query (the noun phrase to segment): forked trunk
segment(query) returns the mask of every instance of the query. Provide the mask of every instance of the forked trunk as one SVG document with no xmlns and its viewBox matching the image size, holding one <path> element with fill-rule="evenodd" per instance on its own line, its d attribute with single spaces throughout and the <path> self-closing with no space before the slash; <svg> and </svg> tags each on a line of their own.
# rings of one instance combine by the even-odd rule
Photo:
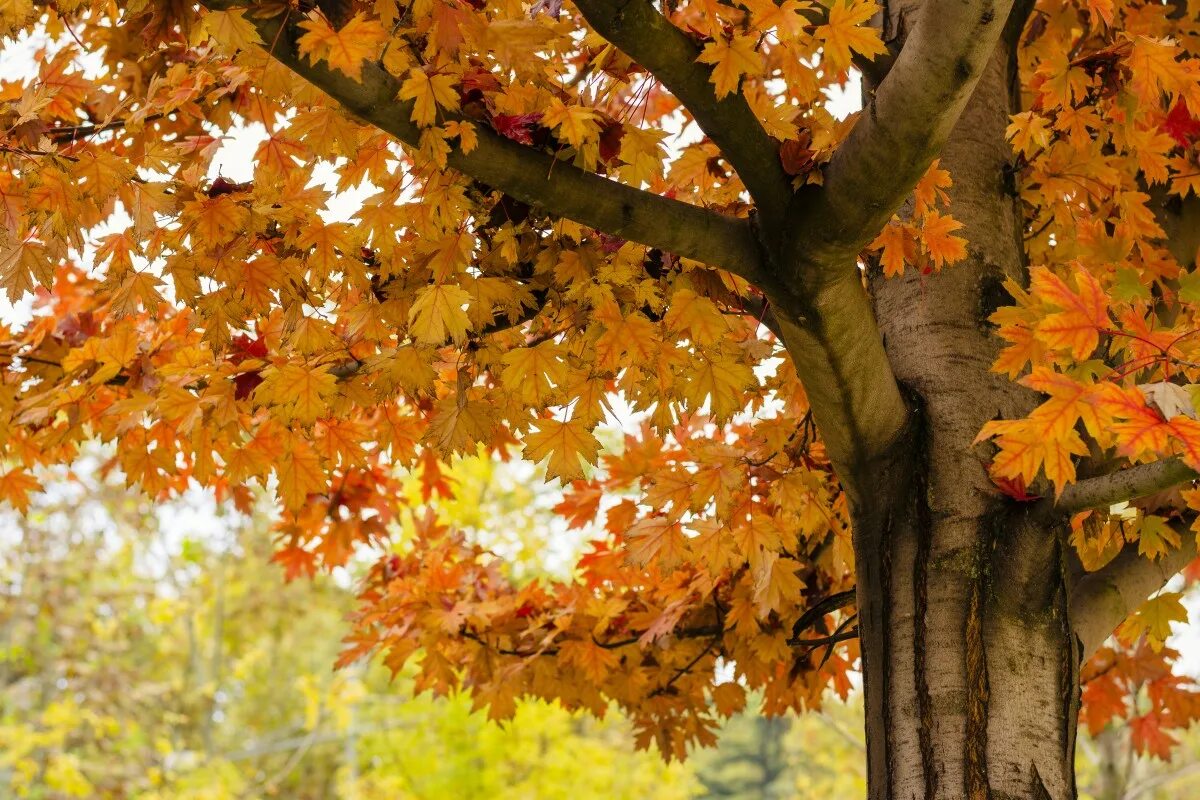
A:
<svg viewBox="0 0 1200 800">
<path fill-rule="evenodd" d="M 1035 402 L 1030 392 L 989 370 L 998 349 L 986 318 L 1009 299 L 1002 285 L 1005 278 L 1026 282 L 1021 220 L 1010 173 L 1011 151 L 1004 138 L 1016 83 L 1009 44 L 1000 46 L 940 159 L 952 175 L 951 212 L 963 224 L 969 258 L 940 273 L 888 279 L 872 274 L 871 289 L 890 361 L 916 412 L 905 441 L 897 443 L 888 462 L 872 465 L 872 495 L 853 499 L 866 693 L 870 797 L 896 799 L 1075 798 L 1073 768 L 1078 702 L 1078 650 L 1066 616 L 1066 585 L 1058 523 L 1030 520 L 1022 505 L 1001 494 L 986 473 L 987 453 L 972 445 L 976 433 L 991 418 L 1023 416 Z"/>
</svg>

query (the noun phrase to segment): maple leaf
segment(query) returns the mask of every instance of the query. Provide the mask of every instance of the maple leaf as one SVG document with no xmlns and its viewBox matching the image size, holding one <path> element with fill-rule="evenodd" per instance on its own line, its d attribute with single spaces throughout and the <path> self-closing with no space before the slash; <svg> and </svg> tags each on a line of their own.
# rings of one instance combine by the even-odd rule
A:
<svg viewBox="0 0 1200 800">
<path fill-rule="evenodd" d="M 1158 716 L 1154 714 L 1145 714 L 1129 720 L 1134 750 L 1141 755 L 1150 755 L 1165 761 L 1170 759 L 1171 748 L 1178 742 L 1169 734 L 1163 731 Z"/>
<path fill-rule="evenodd" d="M 212 11 L 205 14 L 203 21 L 205 30 L 222 45 L 235 50 L 248 50 L 257 45 L 264 44 L 252 21 L 245 19 L 246 9 L 234 9 L 226 11 Z"/>
<path fill-rule="evenodd" d="M 443 345 L 448 337 L 458 344 L 464 341 L 471 326 L 470 320 L 464 308 L 470 301 L 470 295 L 461 287 L 449 284 L 433 284 L 419 293 L 409 312 L 410 331 L 419 343 Z"/>
<path fill-rule="evenodd" d="M 703 345 L 716 344 L 729 329 L 729 325 L 725 317 L 712 301 L 687 289 L 680 289 L 672 296 L 670 306 L 664 318 L 664 323 L 673 330 L 686 330 L 694 341 Z"/>
<path fill-rule="evenodd" d="M 569 370 L 562 358 L 561 346 L 551 340 L 530 348 L 522 348 L 511 351 L 504 356 L 505 367 L 501 374 L 503 382 L 512 387 L 525 402 L 543 406 L 555 389 L 563 387 Z"/>
<path fill-rule="evenodd" d="M 1171 527 L 1167 520 L 1158 516 L 1149 515 L 1138 518 L 1135 528 L 1139 544 L 1139 554 L 1155 559 L 1159 558 L 1170 550 L 1180 547 L 1180 537 Z"/>
<path fill-rule="evenodd" d="M 857 53 L 870 59 L 888 52 L 877 31 L 864 25 L 878 10 L 878 6 L 870 0 L 859 2 L 852 0 L 836 0 L 829 8 L 827 23 L 816 27 L 815 36 L 824 42 L 824 58 L 833 74 L 840 74 L 852 65 L 852 53 Z"/>
<path fill-rule="evenodd" d="M 275 467 L 278 483 L 280 497 L 286 509 L 297 511 L 305 506 L 310 494 L 323 492 L 326 487 L 326 477 L 318 455 L 314 449 L 301 439 L 293 437 L 283 452 L 281 458 Z"/>
<path fill-rule="evenodd" d="M 916 254 L 916 242 L 910 227 L 894 219 L 879 234 L 869 247 L 880 250 L 880 261 L 885 277 L 896 277 L 903 274 L 906 262 L 914 261 Z"/>
<path fill-rule="evenodd" d="M 1171 633 L 1171 622 L 1186 622 L 1188 618 L 1187 610 L 1182 603 L 1182 594 L 1177 592 L 1162 592 L 1144 603 L 1138 611 L 1123 624 L 1117 634 L 1126 641 L 1130 641 L 1144 634 L 1155 652 L 1161 651 Z"/>
<path fill-rule="evenodd" d="M 38 479 L 23 469 L 9 469 L 0 475 L 0 500 L 6 501 L 15 509 L 20 512 L 24 512 L 28 510 L 30 503 L 30 493 L 42 491 L 42 485 Z"/>
<path fill-rule="evenodd" d="M 688 553 L 687 538 L 683 533 L 679 522 L 662 516 L 642 519 L 626 532 L 626 539 L 630 562 L 641 568 L 652 563 L 664 572 L 669 572 L 684 561 Z"/>
<path fill-rule="evenodd" d="M 1032 291 L 1046 302 L 1061 308 L 1061 312 L 1046 316 L 1037 327 L 1038 336 L 1050 347 L 1067 349 L 1075 359 L 1084 359 L 1098 346 L 1100 332 L 1109 325 L 1108 307 L 1109 300 L 1098 282 L 1087 270 L 1074 271 L 1079 290 L 1077 294 L 1059 277 L 1045 268 L 1037 267 L 1031 270 Z"/>
<path fill-rule="evenodd" d="M 760 616 L 765 616 L 767 612 L 785 607 L 791 598 L 800 596 L 805 584 L 798 574 L 802 565 L 795 560 L 772 553 L 763 568 L 757 571 L 755 586 L 755 598 L 758 605 Z"/>
<path fill-rule="evenodd" d="M 1167 450 L 1171 432 L 1171 427 L 1158 411 L 1148 405 L 1143 394 L 1136 389 L 1126 389 L 1110 383 L 1098 385 L 1093 395 L 1093 402 L 1098 411 L 1114 420 L 1107 427 L 1116 438 L 1118 450 L 1121 454 L 1133 458 L 1138 458 L 1148 453 L 1161 453 Z"/>
<path fill-rule="evenodd" d="M 336 391 L 336 378 L 324 366 L 310 367 L 301 363 L 286 363 L 279 366 L 271 366 L 262 371 L 262 381 L 254 391 L 254 397 L 258 402 L 274 404 L 284 420 L 295 420 L 304 424 L 310 424 L 324 414 L 328 407 L 328 400 Z"/>
<path fill-rule="evenodd" d="M 1082 720 L 1086 726 L 1090 735 L 1096 736 L 1114 719 L 1124 717 L 1127 712 L 1128 696 L 1113 674 L 1106 674 L 1085 682 L 1082 691 Z"/>
<path fill-rule="evenodd" d="M 1184 99 L 1180 98 L 1173 106 L 1160 127 L 1166 133 L 1181 147 L 1187 147 L 1200 137 L 1200 121 L 1192 116 Z"/>
<path fill-rule="evenodd" d="M 944 265 L 958 261 L 966 257 L 966 240 L 961 237 L 952 235 L 953 231 L 963 228 L 962 224 L 948 215 L 944 216 L 936 212 L 930 212 L 923 221 L 920 233 L 920 238 L 936 269 L 940 270 Z"/>
<path fill-rule="evenodd" d="M 1012 116 L 1012 121 L 1006 130 L 1005 135 L 1021 153 L 1027 156 L 1032 156 L 1049 145 L 1051 134 L 1048 120 L 1033 111 L 1025 111 Z"/>
<path fill-rule="evenodd" d="M 570 641 L 563 644 L 560 649 L 562 660 L 567 664 L 578 667 L 588 679 L 597 684 L 601 684 L 620 663 L 620 654 L 613 650 L 607 649 L 589 641 Z"/>
<path fill-rule="evenodd" d="M 326 18 L 319 11 L 313 10 L 298 26 L 307 31 L 297 41 L 300 54 L 307 57 L 313 62 L 325 60 L 331 69 L 336 69 L 357 81 L 361 79 L 363 61 L 377 59 L 390 35 L 378 20 L 370 19 L 363 13 L 356 14 L 340 29 L 334 29 Z"/>
<path fill-rule="evenodd" d="M 541 122 L 549 128 L 557 130 L 560 137 L 573 147 L 580 148 L 597 138 L 600 132 L 599 115 L 596 110 L 578 105 L 568 105 L 555 98 L 543 113 Z"/>
<path fill-rule="evenodd" d="M 546 461 L 546 475 L 552 479 L 557 478 L 565 482 L 585 477 L 581 462 L 594 465 L 600 449 L 600 443 L 582 420 L 574 419 L 564 422 L 553 419 L 543 419 L 533 422 L 536 430 L 525 435 L 523 452 L 524 456 L 534 462 Z"/>
<path fill-rule="evenodd" d="M 437 108 L 455 110 L 459 109 L 459 93 L 454 89 L 455 77 L 447 74 L 429 74 L 423 69 L 414 67 L 409 73 L 409 77 L 402 84 L 398 95 L 399 99 L 413 102 L 412 121 L 423 127 L 428 127 L 436 121 Z"/>
<path fill-rule="evenodd" d="M 734 34 L 728 38 L 722 38 L 707 44 L 697 59 L 701 63 L 715 65 L 710 79 L 714 85 L 716 96 L 720 99 L 738 90 L 742 75 L 758 75 L 762 69 L 762 59 L 756 51 L 758 40 L 756 36 L 747 34 Z"/>
</svg>

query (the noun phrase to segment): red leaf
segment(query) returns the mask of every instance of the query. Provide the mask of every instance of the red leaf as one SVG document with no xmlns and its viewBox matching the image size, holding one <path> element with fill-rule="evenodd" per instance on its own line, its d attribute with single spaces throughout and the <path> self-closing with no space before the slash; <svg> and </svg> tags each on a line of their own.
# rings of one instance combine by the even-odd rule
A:
<svg viewBox="0 0 1200 800">
<path fill-rule="evenodd" d="M 802 130 L 796 140 L 787 140 L 780 146 L 779 155 L 783 168 L 788 175 L 795 176 L 806 174 L 812 170 L 814 166 L 815 150 L 810 149 L 811 137 L 807 130 Z"/>
<path fill-rule="evenodd" d="M 1164 760 L 1169 760 L 1171 747 L 1176 744 L 1176 740 L 1162 730 L 1158 716 L 1154 714 L 1148 714 L 1134 718 L 1129 721 L 1135 751 L 1140 755 L 1148 754 Z"/>
<path fill-rule="evenodd" d="M 505 137 L 523 144 L 529 145 L 533 143 L 531 133 L 534 127 L 540 122 L 542 115 L 538 112 L 531 112 L 526 114 L 514 115 L 497 114 L 493 116 L 491 122 L 496 131 Z"/>
<path fill-rule="evenodd" d="M 1200 137 L 1200 121 L 1191 115 L 1184 99 L 1180 98 L 1172 108 L 1159 129 L 1171 136 L 1181 147 L 1187 147 Z"/>
</svg>

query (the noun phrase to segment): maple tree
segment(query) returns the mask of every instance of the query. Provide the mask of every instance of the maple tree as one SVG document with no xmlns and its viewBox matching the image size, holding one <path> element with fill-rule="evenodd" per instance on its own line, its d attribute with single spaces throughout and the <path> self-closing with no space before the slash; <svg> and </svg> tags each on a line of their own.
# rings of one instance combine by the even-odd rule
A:
<svg viewBox="0 0 1200 800">
<path fill-rule="evenodd" d="M 864 676 L 870 797 L 1073 797 L 1077 720 L 1095 730 L 1126 716 L 1138 751 L 1168 755 L 1172 733 L 1200 715 L 1195 686 L 1171 673 L 1170 625 L 1185 618 L 1177 593 L 1156 594 L 1196 555 L 1198 317 L 1200 28 L 1194 3 L 1129 0 L 922 0 L 880 8 L 867 0 L 698 2 L 453 0 L 330 2 L 18 0 L 0 5 L 6 35 L 46 37 L 36 76 L 0 82 L 0 281 L 13 301 L 33 296 L 31 319 L 2 332 L 0 495 L 19 509 L 28 503 L 36 465 L 69 461 L 86 439 L 110 440 L 128 483 L 162 496 L 198 483 L 247 504 L 250 484 L 274 485 L 281 508 L 275 559 L 294 577 L 341 565 L 363 546 L 385 550 L 362 589 L 344 663 L 375 653 L 394 670 L 415 661 L 417 688 L 444 693 L 463 687 L 497 720 L 513 715 L 517 696 L 539 696 L 600 714 L 614 701 L 634 719 L 639 742 L 680 758 L 758 690 L 768 715 L 814 707 L 858 665 Z M 525 580 L 435 509 L 455 489 L 444 462 L 478 450 L 545 463 L 546 476 L 567 486 L 558 510 L 569 525 L 596 533 L 569 580 Z M 240 124 L 263 127 L 251 181 L 230 181 L 214 165 L 224 134 Z M 638 414 L 619 447 L 604 449 L 599 433 L 616 397 Z M 864 111 L 839 121 L 827 94 L 861 74 Z M 351 222 L 328 214 L 331 192 L 367 189 Z M 400 490 L 400 470 L 422 476 L 417 497 Z"/>
</svg>

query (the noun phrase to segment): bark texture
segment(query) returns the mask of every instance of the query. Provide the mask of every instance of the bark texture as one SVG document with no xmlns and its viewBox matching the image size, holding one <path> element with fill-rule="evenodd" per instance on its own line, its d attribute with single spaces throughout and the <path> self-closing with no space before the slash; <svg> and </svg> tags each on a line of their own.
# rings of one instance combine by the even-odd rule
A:
<svg viewBox="0 0 1200 800">
<path fill-rule="evenodd" d="M 952 207 L 969 243 L 968 260 L 941 274 L 888 279 L 872 274 L 869 287 L 890 365 L 916 413 L 909 436 L 879 473 L 881 491 L 856 507 L 856 544 L 860 575 L 872 798 L 1050 798 L 1060 800 L 1075 797 L 1073 768 L 1080 654 L 1068 622 L 1065 560 L 1059 556 L 1059 521 L 1052 516 L 1033 516 L 999 494 L 986 472 L 987 453 L 971 444 L 979 429 L 990 419 L 1020 417 L 1037 402 L 1031 392 L 989 371 L 998 350 L 985 319 L 1008 298 L 1002 286 L 1005 277 L 1025 282 L 1021 218 L 1007 174 L 1011 151 L 1003 136 L 1013 106 L 1014 68 L 1009 46 L 1002 43 L 987 63 L 977 87 L 942 151 L 941 165 L 953 174 Z M 901 32 L 916 8 L 891 6 L 886 30 Z"/>
</svg>

